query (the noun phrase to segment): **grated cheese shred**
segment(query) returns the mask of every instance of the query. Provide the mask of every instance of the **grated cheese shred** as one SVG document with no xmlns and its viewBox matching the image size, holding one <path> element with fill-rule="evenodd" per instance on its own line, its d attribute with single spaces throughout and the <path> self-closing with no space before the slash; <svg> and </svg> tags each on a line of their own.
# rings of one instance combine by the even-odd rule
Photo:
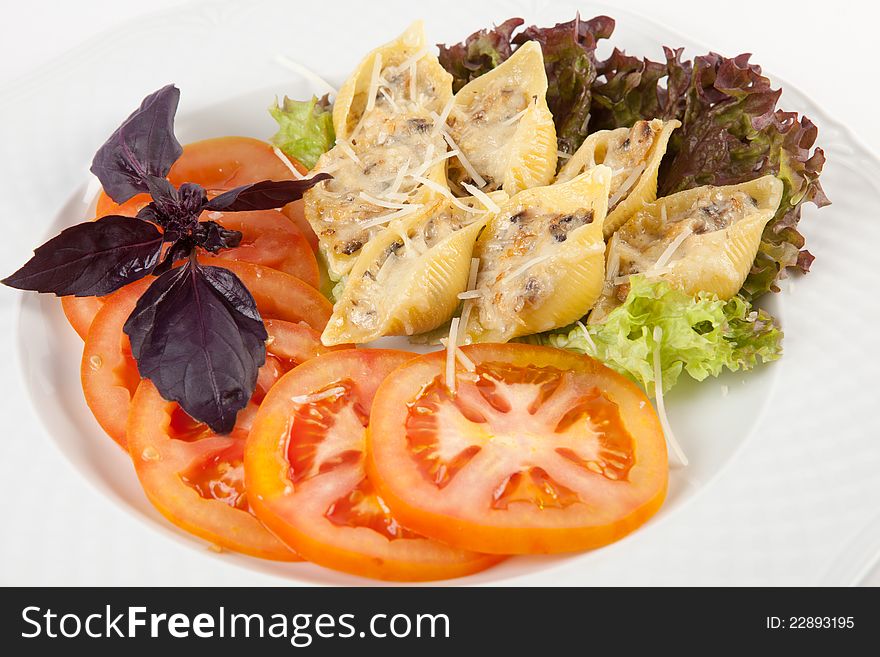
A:
<svg viewBox="0 0 880 657">
<path fill-rule="evenodd" d="M 679 463 L 683 466 L 687 466 L 689 463 L 688 459 L 672 431 L 665 408 L 662 386 L 662 371 L 660 359 L 660 348 L 663 333 L 661 326 L 654 326 L 653 333 L 654 346 L 653 353 L 654 383 L 657 412 L 661 423 L 661 426 L 671 449 Z"/>
<path fill-rule="evenodd" d="M 451 149 L 459 151 L 457 158 L 478 188 L 486 187 L 487 183 L 480 175 L 466 157 L 463 151 L 458 146 L 449 133 L 441 126 L 442 135 L 449 145 Z"/>
<path fill-rule="evenodd" d="M 691 236 L 693 232 L 690 226 L 688 226 L 671 242 L 652 266 L 649 271 L 658 270 L 664 268 L 681 245 L 687 238 Z"/>
<path fill-rule="evenodd" d="M 314 403 L 328 398 L 335 397 L 345 393 L 345 388 L 341 386 L 337 386 L 318 393 L 294 396 L 290 398 L 290 401 L 296 404 L 302 405 Z"/>
<path fill-rule="evenodd" d="M 474 303 L 473 299 L 468 298 L 464 300 L 460 321 L 460 336 L 459 343 L 464 343 L 466 339 L 466 335 L 469 318 L 473 308 Z M 473 257 L 471 261 L 468 279 L 467 290 L 463 294 L 475 292 L 476 285 L 480 263 L 479 258 Z"/>
<path fill-rule="evenodd" d="M 276 156 L 291 172 L 297 180 L 303 180 L 304 176 L 299 172 L 287 156 L 276 146 L 274 146 L 273 151 Z"/>
<path fill-rule="evenodd" d="M 614 233 L 608 243 L 608 254 L 606 274 L 605 279 L 607 283 L 614 281 L 618 276 L 620 263 L 619 248 L 619 237 L 617 233 Z"/>
<path fill-rule="evenodd" d="M 455 206 L 464 211 L 471 213 L 480 213 L 480 211 L 465 204 L 453 195 L 448 188 L 436 182 L 421 176 L 415 176 L 414 179 L 421 184 L 439 193 L 447 198 Z"/>
<path fill-rule="evenodd" d="M 475 372 L 476 368 L 474 363 L 463 351 L 460 347 L 456 347 L 456 358 L 467 371 L 471 372 Z"/>
<path fill-rule="evenodd" d="M 552 254 L 547 254 L 535 257 L 529 260 L 513 272 L 507 276 L 507 281 L 513 280 L 534 266 L 551 258 Z"/>
<path fill-rule="evenodd" d="M 401 168 L 398 171 L 394 179 L 385 194 L 386 198 L 390 198 L 397 194 L 401 187 L 404 179 L 408 174 L 408 170 L 411 163 L 411 158 L 408 157 Z"/>
<path fill-rule="evenodd" d="M 280 53 L 276 53 L 275 60 L 277 64 L 302 76 L 315 82 L 333 96 L 336 96 L 338 92 L 336 88 L 331 85 L 316 73 L 310 69 Z"/>
<path fill-rule="evenodd" d="M 349 143 L 344 139 L 337 139 L 337 146 L 342 150 L 344 154 L 352 160 L 359 166 L 363 167 L 363 163 L 354 151 Z"/>
<path fill-rule="evenodd" d="M 373 196 L 364 191 L 360 191 L 358 197 L 374 205 L 385 208 L 394 209 L 399 209 L 406 208 L 407 204 L 386 201 L 386 200 L 379 198 Z"/>
<path fill-rule="evenodd" d="M 400 63 L 395 69 L 395 73 L 399 73 L 409 68 L 414 65 L 426 55 L 429 53 L 429 49 L 426 45 L 415 53 Z"/>
<path fill-rule="evenodd" d="M 578 320 L 577 324 L 582 331 L 584 336 L 584 338 L 592 352 L 592 356 L 598 354 L 597 348 L 595 343 L 592 338 L 587 328 L 582 321 Z"/>
<path fill-rule="evenodd" d="M 388 103 L 392 108 L 394 112 L 398 114 L 402 113 L 400 106 L 395 102 L 393 98 L 388 91 L 384 88 L 380 88 L 379 91 L 383 97 Z"/>
<path fill-rule="evenodd" d="M 469 291 L 462 292 L 457 295 L 458 300 L 467 300 L 480 298 L 482 295 L 482 293 L 476 290 L 467 290 Z"/>
<path fill-rule="evenodd" d="M 456 379 L 455 374 L 456 352 L 458 351 L 457 342 L 458 331 L 459 331 L 460 318 L 453 318 L 450 325 L 450 329 L 446 345 L 446 379 L 447 387 L 451 394 L 455 394 L 456 390 Z"/>
<path fill-rule="evenodd" d="M 369 228 L 387 223 L 397 218 L 409 215 L 422 208 L 422 204 L 412 204 L 391 212 L 379 215 L 359 225 L 362 228 Z"/>
<path fill-rule="evenodd" d="M 382 57 L 381 53 L 377 53 L 374 58 L 370 82 L 368 90 L 366 108 L 366 112 L 372 111 L 375 105 L 376 97 L 379 90 L 379 79 L 382 66 Z"/>
<path fill-rule="evenodd" d="M 476 198 L 491 212 L 496 213 L 500 212 L 500 208 L 486 193 L 474 186 L 464 182 L 462 185 L 464 189 L 470 193 Z"/>
<path fill-rule="evenodd" d="M 506 126 L 512 125 L 517 122 L 527 113 L 531 106 L 530 105 L 524 109 L 513 116 L 507 119 L 500 124 Z"/>
<path fill-rule="evenodd" d="M 445 123 L 454 105 L 454 98 L 451 98 L 444 107 L 440 114 L 438 115 L 431 113 L 435 123 L 434 125 L 433 134 L 445 129 Z"/>
<path fill-rule="evenodd" d="M 646 167 L 645 163 L 635 168 L 634 168 L 615 193 L 609 198 L 608 205 L 609 211 L 615 207 L 629 192 L 632 187 L 636 184 Z"/>
</svg>

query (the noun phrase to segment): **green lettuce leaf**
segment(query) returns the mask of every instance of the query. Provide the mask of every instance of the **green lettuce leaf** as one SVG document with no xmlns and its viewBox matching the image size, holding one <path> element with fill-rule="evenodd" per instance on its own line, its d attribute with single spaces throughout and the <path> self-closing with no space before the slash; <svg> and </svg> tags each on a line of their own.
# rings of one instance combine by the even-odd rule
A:
<svg viewBox="0 0 880 657">
<path fill-rule="evenodd" d="M 279 131 L 271 138 L 271 142 L 289 156 L 295 159 L 310 169 L 314 167 L 319 157 L 333 146 L 335 138 L 328 96 L 319 99 L 313 96 L 309 101 L 295 101 L 285 97 L 283 105 L 279 105 L 277 99 L 269 111 L 279 125 Z"/>
<path fill-rule="evenodd" d="M 654 379 L 653 355 L 655 350 L 654 327 L 661 327 L 660 353 L 661 375 L 664 392 L 672 388 L 683 371 L 700 382 L 709 376 L 718 376 L 724 368 L 732 371 L 752 369 L 758 362 L 776 361 L 781 355 L 783 334 L 773 318 L 762 310 L 755 310 L 748 301 L 738 296 L 726 302 L 706 293 L 694 298 L 662 281 L 650 281 L 640 276 L 631 277 L 631 288 L 625 303 L 610 313 L 604 322 L 587 327 L 580 325 L 535 337 L 538 342 L 587 354 L 642 384 L 649 393 L 653 391 Z"/>
</svg>

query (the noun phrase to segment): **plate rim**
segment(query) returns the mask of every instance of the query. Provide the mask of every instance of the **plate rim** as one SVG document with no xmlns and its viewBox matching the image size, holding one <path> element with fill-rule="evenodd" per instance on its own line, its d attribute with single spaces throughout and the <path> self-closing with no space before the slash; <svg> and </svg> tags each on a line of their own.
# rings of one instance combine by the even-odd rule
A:
<svg viewBox="0 0 880 657">
<path fill-rule="evenodd" d="M 809 114 L 820 127 L 822 147 L 833 142 L 846 144 L 854 150 L 853 154 L 874 170 L 880 172 L 880 157 L 861 139 L 857 133 L 820 106 L 813 98 L 801 89 L 770 73 L 764 72 L 774 83 L 795 94 L 799 112 Z M 40 79 L 57 72 L 59 63 L 76 57 L 77 53 L 89 51 L 103 37 L 124 28 L 142 24 L 145 17 L 153 21 L 181 10 L 166 8 L 149 12 L 142 17 L 128 19 L 89 38 L 62 53 L 29 74 L 13 80 L 0 94 L 0 103 L 13 99 L 18 93 L 27 94 L 39 93 L 37 89 L 28 93 L 28 87 L 37 84 Z M 660 28 L 666 34 L 698 48 L 704 47 L 701 41 L 684 35 L 664 22 L 627 9 L 612 7 L 603 3 L 589 3 L 618 19 L 640 21 L 644 26 Z M 677 509 L 677 513 L 703 494 L 711 482 L 728 469 L 746 445 L 751 442 L 766 413 L 767 405 L 763 403 L 760 416 L 722 467 Z M 129 516 L 136 515 L 142 524 L 198 551 L 199 542 L 186 539 L 186 535 L 175 527 L 165 527 L 166 523 L 157 523 L 140 513 L 131 514 L 131 509 L 125 509 Z M 49 441 L 62 456 L 62 460 L 105 499 L 110 498 L 116 505 L 122 501 L 106 494 L 99 485 L 89 479 L 70 460 L 54 439 Z M 25 340 L 21 335 L 23 310 L 25 299 L 22 295 L 14 304 L 15 314 L 13 324 L 15 331 L 14 340 L 18 346 Z M 209 6 L 234 6 L 234 0 L 200 0 L 182 8 L 186 11 L 200 11 Z M 264 573 L 280 583 L 306 585 L 314 582 L 304 581 L 295 575 L 289 577 L 275 573 Z M 38 409 L 28 385 L 28 400 L 45 433 L 49 433 L 46 423 Z M 21 350 L 16 348 L 16 363 L 21 380 L 26 380 L 24 360 Z M 249 561 L 225 559 L 225 562 L 250 571 L 255 570 Z M 85 185 L 80 185 L 67 200 L 68 202 L 81 192 Z M 513 575 L 513 581 L 533 573 Z M 785 300 L 781 296 L 777 302 L 782 304 L 784 313 Z M 457 579 L 436 584 L 456 584 Z M 623 540 L 633 540 L 637 533 Z M 541 13 L 538 7 L 533 13 Z"/>
</svg>

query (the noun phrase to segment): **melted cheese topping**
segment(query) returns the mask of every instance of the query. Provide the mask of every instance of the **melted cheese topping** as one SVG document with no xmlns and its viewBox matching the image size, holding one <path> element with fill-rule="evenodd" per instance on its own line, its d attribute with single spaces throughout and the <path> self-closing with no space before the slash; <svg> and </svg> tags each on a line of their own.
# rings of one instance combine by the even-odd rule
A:
<svg viewBox="0 0 880 657">
<path fill-rule="evenodd" d="M 381 215 L 390 215 L 389 209 L 402 210 L 413 204 L 411 198 L 422 185 L 413 174 L 413 163 L 436 162 L 433 154 L 446 152 L 442 136 L 430 134 L 432 124 L 428 115 L 412 112 L 398 115 L 387 102 L 379 100 L 373 113 L 364 120 L 350 145 L 339 144 L 321 158 L 317 168 L 334 167 L 333 179 L 316 186 L 310 194 L 310 206 L 317 211 L 310 212 L 309 219 L 325 248 L 340 256 L 350 256 L 358 252 L 387 222 L 380 219 Z"/>
<path fill-rule="evenodd" d="M 561 243 L 567 241 L 569 233 L 592 222 L 593 216 L 590 210 L 572 214 L 561 214 L 548 208 L 532 207 L 511 215 L 498 217 L 492 237 L 482 247 L 481 264 L 476 287 L 482 294 L 475 304 L 479 322 L 484 328 L 504 331 L 507 323 L 516 321 L 516 315 L 527 308 L 540 306 L 553 292 L 552 259 Z"/>
<path fill-rule="evenodd" d="M 370 83 L 366 92 L 357 94 L 352 103 L 353 110 L 348 119 L 348 125 L 355 125 L 350 138 L 356 139 L 365 121 L 369 120 L 376 108 L 390 110 L 395 114 L 415 112 L 421 114 L 437 113 L 446 107 L 441 101 L 432 69 L 439 65 L 425 58 L 428 49 L 422 49 L 398 65 L 384 65 L 380 53 L 375 57 L 371 71 Z M 353 109 L 360 106 L 360 112 Z"/>
<path fill-rule="evenodd" d="M 306 216 L 320 239 L 322 249 L 328 256 L 332 274 L 344 275 L 346 265 L 338 265 L 343 271 L 335 271 L 334 258 L 349 258 L 357 254 L 363 246 L 388 224 L 419 209 L 418 193 L 426 179 L 449 157 L 443 136 L 434 130 L 434 115 L 445 108 L 445 99 L 432 72 L 438 65 L 427 56 L 428 50 L 423 48 L 398 64 L 385 62 L 378 53 L 373 62 L 368 89 L 353 100 L 352 107 L 363 108 L 350 114 L 347 121 L 355 126 L 348 139 L 342 140 L 319 160 L 316 170 L 332 171 L 333 179 L 319 185 L 307 192 Z"/>
<path fill-rule="evenodd" d="M 352 297 L 352 307 L 349 313 L 349 321 L 360 328 L 369 330 L 377 327 L 381 317 L 380 306 L 388 294 L 389 287 L 393 281 L 407 276 L 406 272 L 423 255 L 457 231 L 473 223 L 485 215 L 472 209 L 480 204 L 475 198 L 461 199 L 469 211 L 464 211 L 450 204 L 444 206 L 421 221 L 405 229 L 393 228 L 395 238 L 373 262 L 356 283 L 350 280 L 349 284 L 355 284 L 357 295 Z"/>
<path fill-rule="evenodd" d="M 725 192 L 717 187 L 703 187 L 687 210 L 672 214 L 667 212 L 664 204 L 658 217 L 649 213 L 638 214 L 615 233 L 615 256 L 618 262 L 619 283 L 626 281 L 627 277 L 638 273 L 659 274 L 665 272 L 677 260 L 687 255 L 693 243 L 692 237 L 725 229 L 747 216 L 757 207 L 757 201 L 744 191 Z M 618 299 L 623 300 L 628 292 L 628 285 L 620 284 L 615 292 Z"/>
<path fill-rule="evenodd" d="M 482 93 L 475 95 L 467 105 L 458 105 L 452 108 L 448 119 L 449 133 L 471 165 L 484 180 L 486 185 L 477 185 L 489 191 L 501 188 L 510 157 L 511 145 L 518 126 L 518 122 L 527 109 L 532 99 L 522 89 L 511 85 L 509 80 L 499 79 L 492 82 Z M 470 180 L 477 182 L 464 168 L 451 168 L 449 172 L 450 181 L 459 185 Z"/>
<path fill-rule="evenodd" d="M 611 181 L 608 212 L 610 212 L 623 200 L 638 181 L 645 168 L 655 141 L 663 127 L 663 122 L 658 120 L 636 122 L 626 135 L 611 135 L 604 153 L 596 153 L 596 163 L 608 165 L 614 173 Z"/>
</svg>

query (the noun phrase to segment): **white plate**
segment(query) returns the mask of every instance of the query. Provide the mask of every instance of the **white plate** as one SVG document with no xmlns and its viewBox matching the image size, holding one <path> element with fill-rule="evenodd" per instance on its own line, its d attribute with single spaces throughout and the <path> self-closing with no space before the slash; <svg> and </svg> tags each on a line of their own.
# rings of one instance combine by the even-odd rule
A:
<svg viewBox="0 0 880 657">
<path fill-rule="evenodd" d="M 729 375 L 701 385 L 680 385 L 669 398 L 671 420 L 692 462 L 688 469 L 672 469 L 669 499 L 654 519 L 633 535 L 600 551 L 565 557 L 512 559 L 491 570 L 455 583 L 556 584 L 851 584 L 869 574 L 878 548 L 869 524 L 880 496 L 880 428 L 867 383 L 877 364 L 874 335 L 880 310 L 867 296 L 879 280 L 870 245 L 880 243 L 880 225 L 864 215 L 876 202 L 880 163 L 806 97 L 786 85 L 782 106 L 807 113 L 820 126 L 820 142 L 829 157 L 822 183 L 835 204 L 820 212 L 807 205 L 802 226 L 817 260 L 812 274 L 789 283 L 766 304 L 782 321 L 787 334 L 784 360 L 746 375 Z M 268 138 L 274 126 L 265 109 L 276 94 L 300 97 L 323 92 L 318 82 L 276 64 L 278 53 L 299 61 L 337 85 L 369 49 L 395 36 L 414 18 L 424 17 L 430 41 L 455 42 L 476 29 L 518 14 L 530 24 L 550 24 L 580 14 L 608 13 L 619 21 L 613 43 L 633 54 L 658 58 L 661 44 L 689 46 L 690 54 L 706 50 L 674 32 L 618 10 L 581 3 L 488 1 L 472 4 L 467 15 L 451 14 L 441 3 L 383 2 L 382 17 L 371 3 L 311 3 L 307 8 L 282 0 L 241 3 L 228 1 L 203 4 L 157 15 L 85 44 L 49 70 L 0 95 L 0 137 L 6 156 L 0 164 L 0 175 L 8 186 L 0 204 L 5 230 L 13 232 L 0 251 L 3 272 L 12 271 L 35 244 L 85 216 L 82 195 L 86 169 L 95 149 L 145 94 L 173 79 L 183 91 L 176 133 L 182 142 L 229 133 Z M 20 359 L 20 374 L 6 368 L 4 410 L 24 419 L 0 467 L 6 486 L 18 494 L 3 501 L 18 535 L 0 545 L 0 562 L 41 559 L 56 577 L 92 572 L 99 582 L 360 583 L 364 581 L 304 564 L 273 564 L 226 553 L 214 559 L 201 542 L 169 526 L 147 503 L 125 456 L 102 434 L 83 403 L 78 374 L 80 342 L 66 324 L 56 299 L 24 294 L 16 322 L 4 313 L 2 330 L 16 341 L 1 354 Z M 47 445 L 52 443 L 100 495 L 86 495 Z M 19 380 L 29 393 L 44 430 L 22 408 L 24 396 Z M 143 65 L 131 44 L 149 44 L 149 66 Z M 4 289 L 0 301 L 10 307 L 17 294 Z M 121 556 L 112 547 L 124 542 Z M 2 579 L 16 581 L 11 570 Z"/>
</svg>

